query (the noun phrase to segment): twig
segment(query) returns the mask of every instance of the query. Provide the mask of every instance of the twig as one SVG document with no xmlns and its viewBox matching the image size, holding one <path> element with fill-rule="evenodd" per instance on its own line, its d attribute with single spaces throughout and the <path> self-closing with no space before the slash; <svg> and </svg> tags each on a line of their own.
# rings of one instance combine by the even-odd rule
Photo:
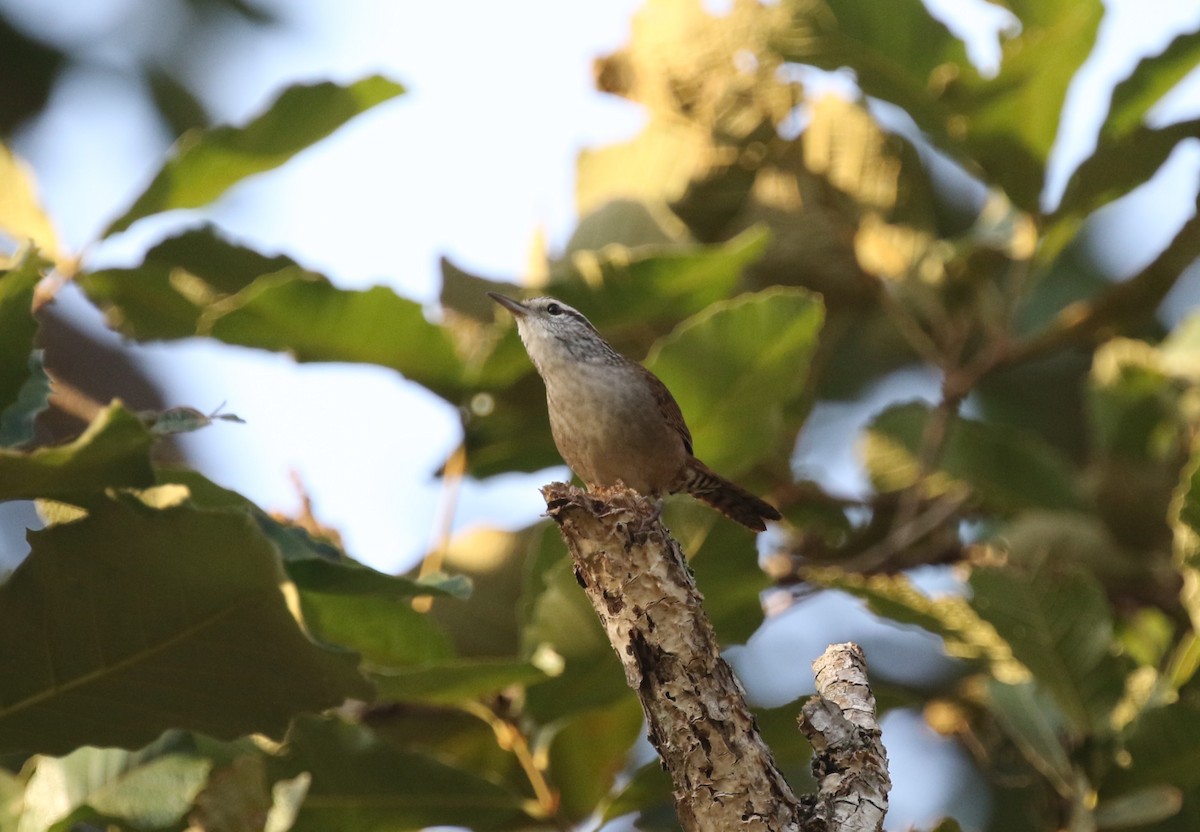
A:
<svg viewBox="0 0 1200 832">
<path fill-rule="evenodd" d="M 878 543 L 841 562 L 841 569 L 854 572 L 872 572 L 889 563 L 898 553 L 911 546 L 947 522 L 958 513 L 971 497 L 970 490 L 964 487 L 957 487 L 935 500 L 921 513 L 916 514 L 904 523 L 896 523 L 885 538 Z"/>
<path fill-rule="evenodd" d="M 465 442 L 460 444 L 447 460 L 443 474 L 443 497 L 440 511 L 438 539 L 422 561 L 419 568 L 418 577 L 423 577 L 440 571 L 446 554 L 449 550 L 457 504 L 466 470 L 467 462 Z M 413 599 L 412 606 L 415 611 L 423 613 L 430 611 L 434 600 L 432 596 L 423 596 Z"/>
<path fill-rule="evenodd" d="M 1143 319 L 1151 316 L 1158 305 L 1200 254 L 1200 194 L 1196 201 L 1197 213 L 1183 225 L 1165 249 L 1138 274 L 1114 286 L 1090 301 L 1073 304 L 1061 311 L 1055 320 L 1042 331 L 1008 350 L 987 368 L 986 372 L 1035 360 L 1063 348 L 1088 344 L 1092 339 L 1105 334 L 1106 330 L 1134 318 Z"/>
<path fill-rule="evenodd" d="M 62 379 L 52 372 L 48 371 L 52 383 L 50 398 L 50 403 L 66 414 L 86 422 L 91 422 L 105 406 L 80 389 Z"/>
</svg>

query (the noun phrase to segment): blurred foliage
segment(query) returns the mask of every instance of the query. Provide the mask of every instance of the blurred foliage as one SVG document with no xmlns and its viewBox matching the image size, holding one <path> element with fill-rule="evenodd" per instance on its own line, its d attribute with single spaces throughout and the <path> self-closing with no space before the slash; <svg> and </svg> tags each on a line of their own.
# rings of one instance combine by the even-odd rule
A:
<svg viewBox="0 0 1200 832">
<path fill-rule="evenodd" d="M 648 124 L 633 140 L 580 154 L 577 229 L 565 251 L 541 264 L 534 283 L 584 310 L 614 344 L 663 376 L 688 415 L 699 456 L 778 502 L 786 517 L 760 567 L 745 531 L 688 502 L 668 503 L 665 517 L 689 553 L 720 637 L 740 643 L 762 623 L 764 596 L 820 587 L 854 595 L 879 617 L 937 635 L 956 672 L 914 686 L 880 685 L 883 706 L 921 706 L 933 729 L 960 738 L 991 788 L 991 829 L 1192 829 L 1200 813 L 1200 314 L 1163 333 L 1154 318 L 1162 299 L 1200 253 L 1200 219 L 1190 219 L 1154 260 L 1122 283 L 1110 283 L 1085 253 L 1087 218 L 1145 182 L 1197 124 L 1147 125 L 1149 109 L 1200 62 L 1200 33 L 1182 33 L 1115 87 L 1096 145 L 1054 207 L 1045 204 L 1045 173 L 1068 86 L 1091 51 L 1103 8 L 1097 0 L 1008 2 L 1021 27 L 1004 34 L 999 72 L 986 76 L 968 61 L 964 45 L 917 0 L 876 8 L 841 0 L 740 1 L 718 16 L 697 0 L 645 0 L 626 48 L 597 62 L 597 86 L 644 106 Z M 93 271 L 62 249 L 24 163 L 0 146 L 0 275 L 0 500 L 35 500 L 47 528 L 29 534 L 31 553 L 0 587 L 0 831 L 86 828 L 161 830 L 413 829 L 435 824 L 484 829 L 561 829 L 635 813 L 641 829 L 673 828 L 668 784 L 657 765 L 636 765 L 641 714 L 552 529 L 478 530 L 440 546 L 423 577 L 387 576 L 358 563 L 309 518 L 277 518 L 193 471 L 156 462 L 162 435 L 236 417 L 187 409 L 134 414 L 112 401 L 74 441 L 39 447 L 33 423 L 54 401 L 38 342 L 41 306 L 72 281 L 122 335 L 138 341 L 203 337 L 315 361 L 355 361 L 389 367 L 459 407 L 465 440 L 446 477 L 538 469 L 555 461 L 539 383 L 511 326 L 483 294 L 526 290 L 445 264 L 441 318 L 383 287 L 351 292 L 286 257 L 266 257 L 211 226 L 183 230 L 151 247 L 134 266 Z M 149 88 L 180 139 L 145 192 L 104 233 L 117 236 L 140 218 L 211 201 L 240 179 L 275 168 L 352 117 L 403 92 L 386 78 L 292 87 L 245 125 L 213 127 L 195 96 L 169 68 L 148 66 Z M 855 398 L 898 368 L 920 364 L 942 375 L 941 401 L 893 403 L 872 415 L 859 440 L 870 493 L 850 500 L 794 478 L 791 454 L 808 413 L 822 402 Z M 0 61 L 20 60 L 28 81 L 0 91 L 0 128 L 37 112 L 67 55 L 3 26 Z M 761 725 L 798 789 L 808 752 L 793 730 L 794 704 L 762 712 Z M 796 66 L 851 70 L 864 98 L 807 97 Z M 965 578 L 962 593 L 931 598 L 903 570 L 949 563 Z M 920 130 L 900 134 L 881 122 L 872 100 L 900 107 Z M 193 7 L 262 21 L 252 5 L 209 0 Z M 954 176 L 930 173 L 934 153 L 952 161 Z"/>
</svg>

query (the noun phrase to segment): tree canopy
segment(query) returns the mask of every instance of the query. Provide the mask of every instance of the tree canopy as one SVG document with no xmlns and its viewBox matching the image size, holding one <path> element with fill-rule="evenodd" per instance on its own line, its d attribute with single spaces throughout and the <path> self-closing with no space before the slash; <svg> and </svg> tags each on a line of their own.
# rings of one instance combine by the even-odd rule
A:
<svg viewBox="0 0 1200 832">
<path fill-rule="evenodd" d="M 1152 107 L 1200 64 L 1200 31 L 1179 35 L 1114 87 L 1095 147 L 1050 205 L 1046 170 L 1071 82 L 1092 50 L 1103 10 L 1100 0 L 1008 2 L 1021 27 L 1005 36 L 998 73 L 982 74 L 955 35 L 917 0 L 875 6 L 839 0 L 738 1 L 719 15 L 697 0 L 645 0 L 625 48 L 596 62 L 598 88 L 642 105 L 648 121 L 636 138 L 579 155 L 578 227 L 566 249 L 544 262 L 545 290 L 580 308 L 619 350 L 644 361 L 676 395 L 705 462 L 777 503 L 785 518 L 759 564 L 749 533 L 687 502 L 668 502 L 665 519 L 687 551 L 719 638 L 742 643 L 762 622 L 764 593 L 848 592 L 881 618 L 938 636 L 955 672 L 916 684 L 876 678 L 881 708 L 920 708 L 933 729 L 962 741 L 992 790 L 991 830 L 1200 828 L 1200 439 L 1200 315 L 1160 316 L 1164 299 L 1200 257 L 1200 210 L 1134 275 L 1112 282 L 1089 250 L 1089 219 L 1145 183 L 1200 123 L 1148 121 Z M 389 576 L 357 562 L 326 529 L 271 515 L 239 494 L 155 453 L 164 436 L 234 416 L 181 409 L 147 414 L 108 401 L 76 439 L 47 444 L 36 428 L 55 391 L 38 338 L 44 306 L 60 291 L 79 291 L 130 341 L 200 338 L 320 362 L 358 362 L 389 368 L 457 407 L 464 437 L 443 476 L 485 478 L 557 463 L 539 382 L 511 325 L 495 314 L 486 291 L 520 294 L 522 286 L 444 262 L 440 317 L 384 286 L 351 291 L 289 257 L 267 257 L 210 225 L 176 232 L 126 267 L 93 270 L 59 243 L 22 160 L 0 146 L 0 233 L 10 241 L 0 271 L 0 500 L 34 500 L 47 527 L 29 533 L 30 554 L 0 585 L 0 830 L 137 829 L 565 829 L 636 812 L 640 829 L 674 829 L 669 784 L 657 764 L 634 765 L 643 715 L 549 525 L 455 538 L 416 576 Z M 292 86 L 245 124 L 186 128 L 144 192 L 101 233 L 114 239 L 148 216 L 213 202 L 237 181 L 275 169 L 361 113 L 405 94 L 399 82 L 375 77 Z M 861 399 L 882 378 L 917 365 L 940 375 L 940 400 L 897 402 L 872 415 L 858 442 L 869 493 L 848 496 L 796 476 L 795 443 L 815 406 Z M 809 784 L 808 752 L 787 706 L 758 714 L 764 735 L 797 791 Z M 810 96 L 796 66 L 852 71 L 860 97 Z M 920 565 L 957 570 L 962 593 L 931 598 L 907 573 Z"/>
</svg>

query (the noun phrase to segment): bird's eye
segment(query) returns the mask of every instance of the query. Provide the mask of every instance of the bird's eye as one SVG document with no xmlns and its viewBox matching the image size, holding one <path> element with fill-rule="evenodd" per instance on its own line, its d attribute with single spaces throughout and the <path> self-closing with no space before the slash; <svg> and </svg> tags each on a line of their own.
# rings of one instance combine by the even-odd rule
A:
<svg viewBox="0 0 1200 832">
<path fill-rule="evenodd" d="M 562 308 L 559 304 L 555 303 L 550 303 L 546 308 L 546 310 L 549 315 L 556 316 L 562 313 Z"/>
</svg>

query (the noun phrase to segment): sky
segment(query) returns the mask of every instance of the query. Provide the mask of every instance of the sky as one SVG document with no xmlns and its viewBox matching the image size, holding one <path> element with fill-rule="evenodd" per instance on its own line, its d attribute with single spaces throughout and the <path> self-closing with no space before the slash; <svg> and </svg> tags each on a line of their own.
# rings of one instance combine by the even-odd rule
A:
<svg viewBox="0 0 1200 832">
<path fill-rule="evenodd" d="M 286 84 L 330 78 L 347 81 L 378 71 L 407 85 L 410 93 L 375 109 L 277 171 L 238 185 L 211 208 L 141 224 L 124 239 L 91 252 L 92 264 L 134 263 L 149 242 L 183 224 L 209 218 L 235 238 L 266 253 L 284 252 L 349 289 L 384 283 L 436 310 L 439 255 L 485 275 L 517 279 L 524 269 L 536 230 L 544 230 L 551 246 L 562 245 L 574 226 L 573 173 L 577 151 L 633 136 L 644 121 L 635 105 L 593 91 L 592 60 L 624 43 L 637 0 L 527 0 L 420 3 L 404 0 L 312 0 L 284 5 L 287 25 L 256 34 L 230 29 L 226 60 L 197 70 L 196 84 L 217 120 L 239 123 L 254 114 Z M 285 356 L 198 342 L 129 346 L 160 380 L 171 402 L 210 411 L 220 404 L 247 424 L 220 423 L 183 439 L 199 470 L 272 510 L 297 511 L 296 473 L 311 494 L 318 519 L 341 531 L 351 554 L 386 571 L 408 568 L 436 541 L 446 497 L 434 473 L 460 438 L 453 408 L 387 369 L 349 365 L 297 365 Z M 129 53 L 155 50 L 155 3 L 138 0 L 0 0 L 1 6 L 71 42 L 85 43 L 120 23 L 120 41 L 96 56 L 116 68 L 113 74 L 73 72 L 62 80 L 45 115 L 15 136 L 16 151 L 32 163 L 47 207 L 69 247 L 85 244 L 145 186 L 167 146 L 147 102 L 118 75 Z M 1047 198 L 1060 191 L 1072 164 L 1086 154 L 1109 84 L 1129 71 L 1136 56 L 1161 49 L 1169 32 L 1200 27 L 1200 4 L 1178 0 L 1121 0 L 1102 26 L 1099 50 L 1072 91 Z M 913 714 L 897 713 L 884 730 L 906 738 L 893 752 L 897 781 L 893 823 L 924 821 L 959 790 L 973 788 L 955 744 L 933 736 Z M 1200 141 L 1178 151 L 1154 186 L 1130 198 L 1134 214 L 1154 221 L 1130 224 L 1130 212 L 1113 214 L 1108 252 L 1120 269 L 1132 270 L 1155 254 L 1185 218 L 1200 172 Z M 754 659 L 776 654 L 816 657 L 830 639 L 827 630 L 797 627 L 788 613 L 729 656 L 759 696 L 784 702 L 811 681 Z M 568 475 L 560 468 L 467 485 L 456 506 L 455 529 L 486 523 L 516 529 L 533 521 L 544 508 L 536 486 Z M 830 407 L 815 412 L 800 449 L 833 446 L 834 452 L 809 464 L 845 492 L 863 487 L 851 447 L 864 415 Z M 972 55 L 985 66 L 997 56 L 993 32 L 1007 20 L 973 0 L 929 0 L 929 5 L 971 40 Z M 891 379 L 870 394 L 880 406 L 894 398 L 936 394 L 937 379 L 919 372 Z M 68 290 L 58 303 L 98 336 L 113 339 L 96 311 Z M 1194 76 L 1161 116 L 1200 115 L 1200 78 Z M 882 632 L 861 619 L 845 637 L 901 642 L 919 635 Z M 904 772 L 920 776 L 921 766 L 904 758 L 956 772 L 938 783 L 903 783 Z"/>
</svg>

